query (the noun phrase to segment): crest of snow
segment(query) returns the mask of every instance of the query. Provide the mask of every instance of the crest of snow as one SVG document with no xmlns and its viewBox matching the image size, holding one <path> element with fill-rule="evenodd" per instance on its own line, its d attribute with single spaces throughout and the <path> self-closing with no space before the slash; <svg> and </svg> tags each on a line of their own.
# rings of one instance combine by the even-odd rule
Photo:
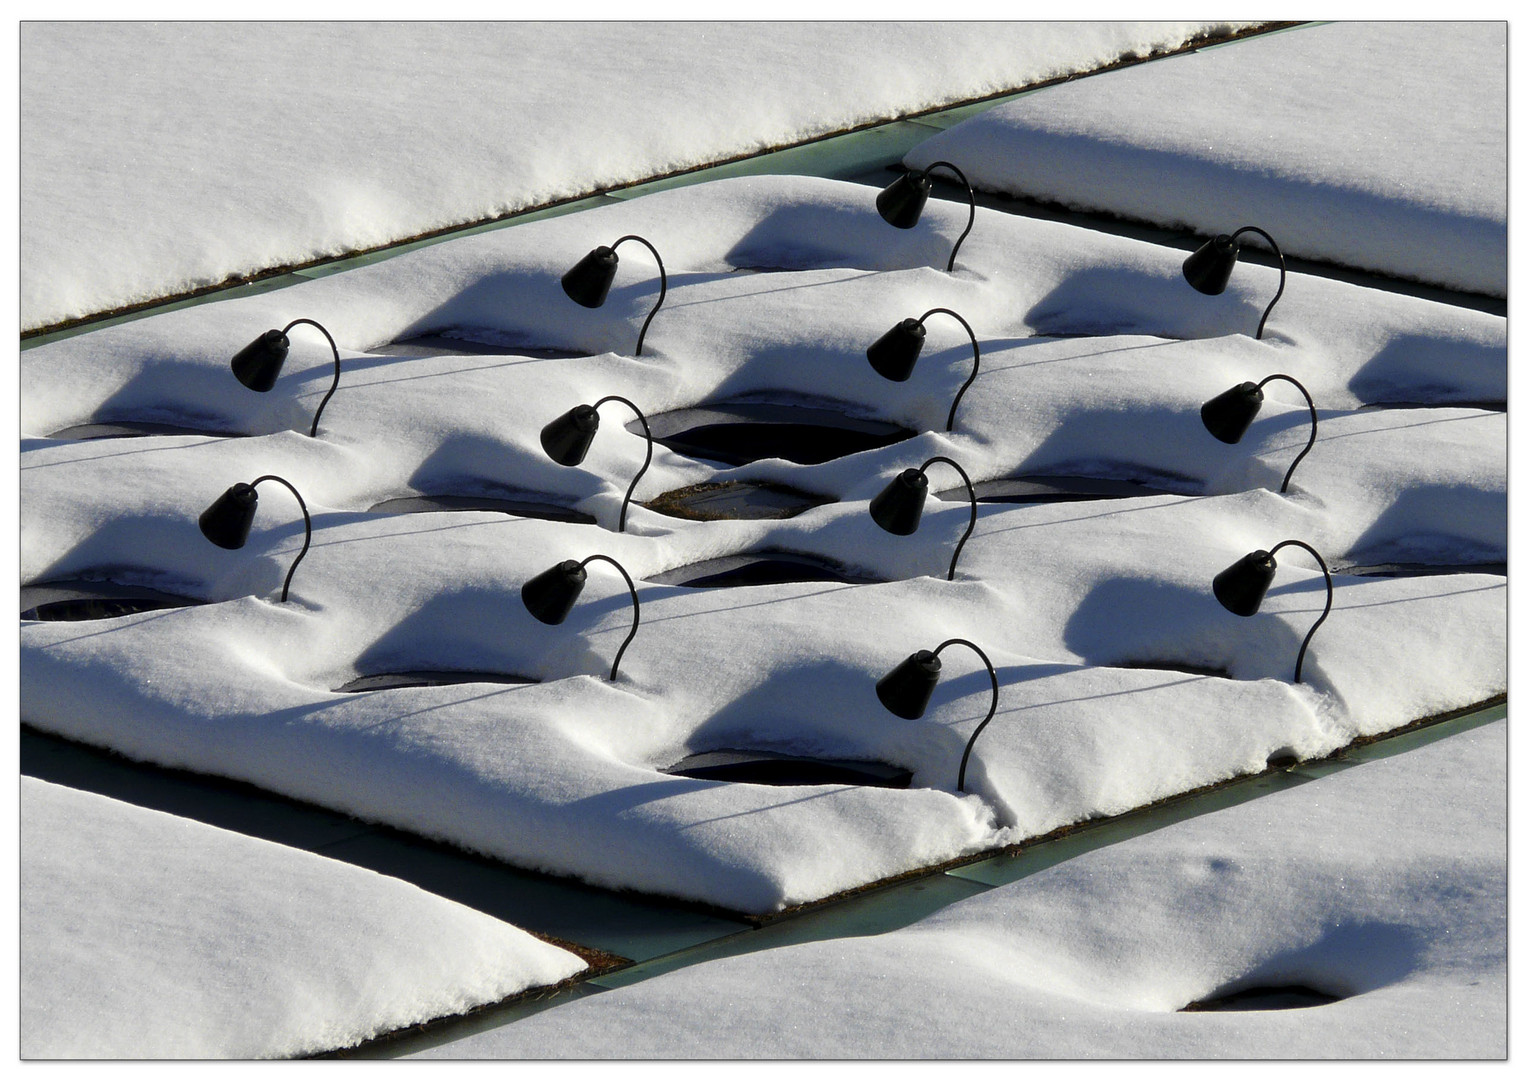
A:
<svg viewBox="0 0 1527 1080">
<path fill-rule="evenodd" d="M 904 160 L 914 169 L 950 160 L 979 187 L 1214 235 L 1254 224 L 1269 232 L 1286 253 L 1496 296 L 1506 296 L 1506 112 L 1507 32 L 1505 22 L 1354 22 L 1302 27 L 1047 88 L 993 108 L 921 143 Z"/>
<path fill-rule="evenodd" d="M 26 1058 L 253 1058 L 298 1056 L 349 1046 L 385 1032 L 467 1009 L 570 977 L 587 967 L 582 960 L 512 926 L 392 878 L 323 857 L 27 777 L 21 777 L 20 950 L 21 1057 Z"/>
</svg>

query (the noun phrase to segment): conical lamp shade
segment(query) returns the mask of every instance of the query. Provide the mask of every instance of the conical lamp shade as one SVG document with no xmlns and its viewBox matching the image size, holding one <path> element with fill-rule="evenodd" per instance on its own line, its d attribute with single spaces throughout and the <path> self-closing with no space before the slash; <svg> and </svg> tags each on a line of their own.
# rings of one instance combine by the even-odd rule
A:
<svg viewBox="0 0 1527 1080">
<path fill-rule="evenodd" d="M 583 461 L 599 428 L 599 415 L 591 405 L 580 404 L 547 424 L 540 433 L 541 445 L 551 460 L 565 466 L 577 466 Z"/>
<path fill-rule="evenodd" d="M 1238 258 L 1239 246 L 1228 234 L 1220 234 L 1204 244 L 1183 262 L 1183 275 L 1196 291 L 1209 295 L 1218 295 L 1224 292 Z"/>
<path fill-rule="evenodd" d="M 561 624 L 567 617 L 586 583 L 587 571 L 574 560 L 566 560 L 533 577 L 522 586 L 522 600 L 531 614 L 541 622 L 553 625 Z"/>
<path fill-rule="evenodd" d="M 1213 579 L 1213 591 L 1220 604 L 1233 613 L 1245 617 L 1255 614 L 1274 578 L 1277 563 L 1267 550 L 1257 550 L 1243 557 L 1224 570 Z"/>
<path fill-rule="evenodd" d="M 923 715 L 939 678 L 941 662 L 935 653 L 927 650 L 918 650 L 876 683 L 876 693 L 883 705 L 892 713 L 905 719 L 918 719 Z"/>
<path fill-rule="evenodd" d="M 880 192 L 876 198 L 877 210 L 885 221 L 898 228 L 909 229 L 916 225 L 929 197 L 932 184 L 927 174 L 919 171 L 911 171 L 898 178 Z"/>
<path fill-rule="evenodd" d="M 237 379 L 249 389 L 260 392 L 267 392 L 273 388 L 289 352 L 289 339 L 281 330 L 270 329 L 235 354 L 230 363 L 231 368 Z"/>
<path fill-rule="evenodd" d="M 577 303 L 588 308 L 598 308 L 604 303 L 615 276 L 619 259 L 617 254 L 611 247 L 599 246 L 592 250 L 561 278 L 561 284 L 566 294 Z"/>
<path fill-rule="evenodd" d="M 257 508 L 258 495 L 254 487 L 245 483 L 237 483 L 225 491 L 198 517 L 198 524 L 204 536 L 219 547 L 232 550 L 242 548 L 247 540 Z"/>
<path fill-rule="evenodd" d="M 1233 444 L 1240 441 L 1258 413 L 1264 399 L 1263 393 L 1254 383 L 1244 382 L 1207 401 L 1201 408 L 1201 417 L 1205 427 L 1213 436 L 1223 442 Z"/>
<path fill-rule="evenodd" d="M 867 357 L 875 371 L 888 380 L 902 382 L 910 378 L 926 338 L 926 329 L 917 319 L 903 319 L 867 349 Z"/>
<path fill-rule="evenodd" d="M 871 500 L 869 510 L 874 521 L 884 530 L 896 535 L 912 535 L 918 528 L 929 488 L 929 482 L 926 474 L 916 469 L 907 469 L 898 474 L 886 487 Z"/>
</svg>

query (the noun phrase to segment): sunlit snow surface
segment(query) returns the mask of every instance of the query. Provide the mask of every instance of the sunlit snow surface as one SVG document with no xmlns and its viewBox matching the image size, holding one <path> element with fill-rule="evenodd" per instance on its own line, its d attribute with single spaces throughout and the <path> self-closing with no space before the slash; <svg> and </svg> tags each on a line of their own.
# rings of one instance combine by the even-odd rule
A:
<svg viewBox="0 0 1527 1080">
<path fill-rule="evenodd" d="M 525 989 L 557 982 L 584 970 L 583 960 L 495 919 L 369 870 L 25 776 L 20 780 L 20 1051 L 23 1058 L 286 1058 L 348 1046 L 397 1028 L 493 1002 Z"/>
<path fill-rule="evenodd" d="M 426 1057 L 687 1057 L 703 1046 L 706 1056 L 838 1058 L 1504 1058 L 1506 1054 L 1506 721 L 1097 850 L 955 904 L 911 926 L 886 934 L 813 942 L 695 965 L 579 1001 L 423 1052 Z M 1334 1004 L 1283 1011 L 1177 1012 L 1189 1003 L 1238 991 L 1298 985 L 1339 998 Z"/>
<path fill-rule="evenodd" d="M 41 728 L 160 763 L 216 773 L 542 870 L 749 911 L 768 911 L 1262 768 L 1271 755 L 1311 755 L 1505 690 L 1505 582 L 1500 576 L 1336 577 L 1334 611 L 1309 648 L 1302 685 L 1291 683 L 1295 652 L 1324 603 L 1324 582 L 1309 556 L 1289 548 L 1259 616 L 1230 616 L 1209 593 L 1212 576 L 1247 552 L 1297 537 L 1338 566 L 1407 559 L 1464 566 L 1505 561 L 1505 415 L 1453 403 L 1504 400 L 1504 319 L 1296 274 L 1260 342 L 1250 336 L 1276 274 L 1244 264 L 1222 298 L 1201 297 L 1181 279 L 1181 251 L 983 210 L 951 276 L 940 269 L 965 210 L 936 200 L 917 229 L 901 233 L 879 220 L 869 187 L 801 177 L 722 181 L 457 241 L 274 293 L 176 311 L 23 352 L 22 582 L 105 575 L 211 602 L 99 623 L 25 623 L 21 633 L 22 717 Z M 903 443 L 811 467 L 773 460 L 725 470 L 658 448 L 636 500 L 716 477 L 771 479 L 839 499 L 784 521 L 678 521 L 633 504 L 626 533 L 613 532 L 621 498 L 646 449 L 615 404 L 581 467 L 555 466 L 540 451 L 538 429 L 566 409 L 614 393 L 652 413 L 735 397 L 821 398 L 923 432 Z M 932 502 L 916 535 L 895 538 L 873 525 L 866 504 L 893 475 L 938 453 L 954 458 L 977 480 L 1025 472 L 1172 477 L 1176 493 L 1118 502 L 983 507 L 953 582 L 944 577 L 967 505 Z M 660 771 L 692 752 L 739 747 L 888 762 L 914 771 L 912 789 L 772 788 L 675 778 Z M 769 546 L 829 557 L 884 584 L 805 583 L 720 591 L 640 584 L 642 577 L 709 558 Z M 922 720 L 898 720 L 876 701 L 874 682 L 910 653 L 955 636 L 976 641 L 997 666 L 1002 704 L 972 753 L 964 796 L 954 789 L 962 749 L 990 702 L 987 676 L 968 650 L 945 651 L 945 676 Z M 314 513 L 314 539 L 285 604 L 274 602 L 303 534 L 294 502 L 272 484 L 244 551 L 216 549 L 197 533 L 196 517 L 224 488 L 268 472 L 293 481 Z M 383 516 L 366 512 L 382 499 L 488 481 L 564 500 L 599 518 L 587 526 L 478 513 Z M 641 586 L 642 622 L 612 685 L 604 677 L 632 622 L 625 585 L 608 565 L 591 564 L 585 596 L 560 627 L 535 622 L 518 597 L 523 582 L 560 560 L 596 553 L 618 558 Z M 1223 445 L 1204 431 L 1198 405 L 1227 387 L 1275 372 L 1295 374 L 1320 406 L 1320 438 L 1282 496 L 1276 486 L 1309 430 L 1302 397 L 1280 382 L 1242 444 Z M 228 356 L 264 329 L 316 318 L 339 340 L 346 371 L 314 440 L 304 433 L 333 372 L 319 334 L 298 327 L 286 372 L 267 396 L 246 391 L 228 374 Z M 587 250 L 631 232 L 653 240 L 669 268 L 669 294 L 637 359 L 633 339 L 657 295 L 649 259 L 626 246 L 608 304 L 591 312 L 564 297 L 557 278 Z M 963 314 L 982 341 L 982 368 L 946 434 L 947 403 L 970 370 L 970 342 L 952 319 L 930 318 L 925 353 L 907 383 L 881 380 L 863 350 L 894 323 L 942 305 Z M 583 358 L 389 355 L 389 342 L 447 330 L 593 354 Z M 248 433 L 249 438 L 161 437 L 72 442 L 42 438 L 74 423 L 138 417 Z M 528 676 L 541 682 L 335 693 L 357 675 L 445 668 Z"/>
<path fill-rule="evenodd" d="M 1505 22 L 1338 22 L 1306 26 L 1041 90 L 993 108 L 919 144 L 905 160 L 918 169 L 942 160 L 956 164 L 979 189 L 1025 196 L 1211 234 L 1256 225 L 1270 233 L 1286 253 L 1497 296 L 1506 295 L 1507 31 Z"/>
<path fill-rule="evenodd" d="M 775 22 L 513 22 L 32 22 L 20 24 L 20 322 L 23 330 L 186 291 L 270 267 L 298 264 L 1029 84 L 1168 48 L 1227 24 L 1170 22 Z"/>
</svg>

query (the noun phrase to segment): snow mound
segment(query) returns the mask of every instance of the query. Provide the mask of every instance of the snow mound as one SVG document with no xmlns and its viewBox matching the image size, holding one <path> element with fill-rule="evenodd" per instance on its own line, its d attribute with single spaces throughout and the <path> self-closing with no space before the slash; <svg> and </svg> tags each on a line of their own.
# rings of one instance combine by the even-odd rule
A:
<svg viewBox="0 0 1527 1080">
<path fill-rule="evenodd" d="M 1504 1058 L 1506 1054 L 1506 722 L 1499 723 L 1096 850 L 949 906 L 914 925 L 881 935 L 820 941 L 698 963 L 419 1053 L 420 1058 L 689 1057 L 776 1058 L 1374 1058 L 1397 1059 Z M 1191 1002 L 1243 992 L 1300 986 L 1339 999 L 1327 1005 L 1280 1010 L 1179 1012 Z"/>
<path fill-rule="evenodd" d="M 952 161 L 978 189 L 1044 200 L 1212 235 L 1255 224 L 1270 233 L 1286 253 L 1493 296 L 1506 296 L 1506 113 L 1507 31 L 1505 22 L 1359 22 L 1306 26 L 1051 87 L 990 109 L 918 145 L 904 160 L 913 169 Z"/>
<path fill-rule="evenodd" d="M 22 1058 L 258 1058 L 299 1056 L 350 1046 L 388 1031 L 471 1008 L 570 977 L 587 967 L 581 959 L 513 927 L 398 880 L 315 855 L 27 777 L 21 777 L 20 949 L 21 1054 Z"/>
</svg>

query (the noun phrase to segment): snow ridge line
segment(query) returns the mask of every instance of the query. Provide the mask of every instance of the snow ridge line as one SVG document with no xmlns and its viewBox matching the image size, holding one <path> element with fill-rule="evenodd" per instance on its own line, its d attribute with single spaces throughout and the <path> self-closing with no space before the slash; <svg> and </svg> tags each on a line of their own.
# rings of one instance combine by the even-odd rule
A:
<svg viewBox="0 0 1527 1080">
<path fill-rule="evenodd" d="M 1505 716 L 1505 693 L 1465 707 L 1419 719 L 1393 731 L 1361 737 L 1330 755 L 1219 782 L 1110 817 L 1077 823 L 1002 849 L 973 854 L 766 915 L 726 913 L 752 924 L 750 928 L 635 963 L 611 966 L 609 954 L 600 954 L 585 972 L 552 986 L 531 989 L 458 1015 L 390 1032 L 358 1045 L 313 1056 L 320 1058 L 397 1058 L 483 1030 L 499 1027 L 583 996 L 615 989 L 706 961 L 817 940 L 888 932 L 934 913 L 965 897 L 948 895 L 927 898 L 914 919 L 906 919 L 906 908 L 894 907 L 879 917 L 873 930 L 860 925 L 851 932 L 811 932 L 812 917 L 849 908 L 885 908 L 909 887 L 936 878 L 957 877 L 981 893 L 999 886 L 958 872 L 984 863 L 1037 857 L 1041 864 L 1029 867 L 1009 861 L 999 874 L 1014 881 L 1086 853 L 1161 828 L 1308 783 L 1328 775 L 1474 729 Z M 578 944 L 553 939 L 555 944 L 584 953 Z M 1062 850 L 1045 850 L 1053 845 L 1065 845 Z"/>
</svg>

